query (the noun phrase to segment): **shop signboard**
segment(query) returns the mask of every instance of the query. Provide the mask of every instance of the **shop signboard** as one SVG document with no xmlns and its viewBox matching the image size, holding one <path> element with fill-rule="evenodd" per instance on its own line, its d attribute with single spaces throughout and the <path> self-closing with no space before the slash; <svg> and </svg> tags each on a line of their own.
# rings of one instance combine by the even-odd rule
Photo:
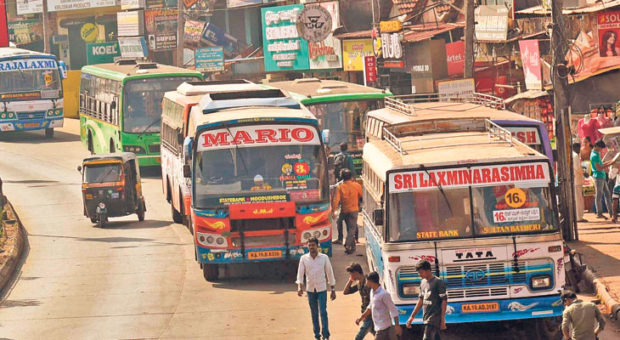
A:
<svg viewBox="0 0 620 340">
<path fill-rule="evenodd" d="M 372 40 L 368 39 L 362 40 L 342 40 L 343 50 L 343 63 L 344 71 L 364 71 L 364 57 L 369 56 L 374 56 L 372 42 Z"/>
<path fill-rule="evenodd" d="M 329 19 L 330 23 L 324 25 L 330 27 L 327 36 L 322 40 L 317 42 L 313 41 L 308 41 L 309 60 L 310 69 L 333 69 L 342 67 L 342 46 L 340 40 L 333 37 L 331 31 L 331 27 L 337 27 L 339 23 L 339 8 L 337 0 L 329 2 L 322 2 L 319 4 L 309 5 L 305 8 L 321 8 L 323 13 L 329 14 Z M 309 24 L 318 26 L 320 21 L 313 22 L 309 21 L 301 26 L 305 27 Z M 301 18 L 304 12 L 299 14 Z M 298 17 L 298 29 L 300 24 Z M 314 35 L 315 39 L 319 35 Z"/>
<path fill-rule="evenodd" d="M 299 14 L 297 20 L 297 28 L 301 37 L 309 42 L 320 42 L 326 39 L 331 34 L 332 26 L 332 20 L 331 13 L 324 7 L 320 4 L 306 5 Z"/>
<path fill-rule="evenodd" d="M 20 15 L 40 13 L 42 13 L 42 4 L 43 6 L 42 0 L 17 0 L 16 2 L 16 6 L 17 14 Z"/>
<path fill-rule="evenodd" d="M 403 47 L 400 41 L 400 31 L 395 31 L 399 26 L 392 21 L 384 21 L 380 23 L 380 28 L 384 27 L 387 31 L 380 31 L 381 35 L 381 54 L 383 58 L 383 66 L 386 68 L 404 68 L 403 51 Z M 402 25 L 400 25 L 401 31 L 402 29 Z"/>
<path fill-rule="evenodd" d="M 0 47 L 5 47 L 9 46 L 9 36 L 8 23 L 8 19 L 6 11 L 7 6 L 6 5 L 5 0 L 0 0 Z"/>
<path fill-rule="evenodd" d="M 48 12 L 74 10 L 105 7 L 110 7 L 117 6 L 118 4 L 117 0 L 47 0 Z"/>
<path fill-rule="evenodd" d="M 114 58 L 121 56 L 118 41 L 113 42 L 95 43 L 90 43 L 86 45 L 87 57 L 87 64 L 90 65 L 95 64 L 110 63 L 114 62 Z"/>
<path fill-rule="evenodd" d="M 178 8 L 178 5 L 177 0 L 145 0 L 147 9 L 156 8 Z"/>
<path fill-rule="evenodd" d="M 120 53 L 123 58 L 143 58 L 148 56 L 148 50 L 146 46 L 146 41 L 144 37 L 119 37 L 118 41 L 119 45 Z"/>
<path fill-rule="evenodd" d="M 526 87 L 529 90 L 542 90 L 542 71 L 538 40 L 520 40 L 519 43 L 520 50 Z"/>
<path fill-rule="evenodd" d="M 367 83 L 372 83 L 377 81 L 377 70 L 376 59 L 373 54 L 373 56 L 365 56 L 364 59 L 364 67 L 365 85 L 369 84 Z"/>
<path fill-rule="evenodd" d="M 475 30 L 476 40 L 484 42 L 503 42 L 507 40 L 509 10 L 506 6 L 500 5 L 489 5 L 487 6 L 478 6 L 475 10 L 475 22 L 476 20 Z"/>
<path fill-rule="evenodd" d="M 467 79 L 463 79 L 443 81 L 438 81 L 437 86 L 440 99 L 457 98 L 461 98 L 470 97 L 474 94 L 475 90 L 475 83 L 473 78 L 469 78 Z"/>
<path fill-rule="evenodd" d="M 465 62 L 465 45 L 463 41 L 457 41 L 459 42 L 447 43 L 445 46 L 446 50 L 447 64 L 447 72 L 449 76 L 460 76 L 464 74 Z"/>
<path fill-rule="evenodd" d="M 197 48 L 195 54 L 195 60 L 196 70 L 203 72 L 215 72 L 224 70 L 224 54 L 222 46 L 215 47 Z"/>
<path fill-rule="evenodd" d="M 9 40 L 14 43 L 18 46 L 43 41 L 43 30 L 42 21 L 35 19 L 28 19 L 24 20 L 10 21 L 8 23 L 8 28 Z"/>
<path fill-rule="evenodd" d="M 218 46 L 223 46 L 225 55 L 229 56 L 229 57 L 233 55 L 237 43 L 237 39 L 227 33 L 222 29 L 218 27 L 211 23 L 207 23 L 204 27 L 201 36 L 201 40 L 207 44 L 213 47 Z"/>
<path fill-rule="evenodd" d="M 403 29 L 402 23 L 400 21 L 396 20 L 390 20 L 388 21 L 381 21 L 380 24 L 380 32 L 384 33 L 388 33 L 399 32 Z"/>
<path fill-rule="evenodd" d="M 598 14 L 597 22 L 598 24 L 598 33 L 600 57 L 620 57 L 620 42 L 618 41 L 620 37 L 620 11 L 606 11 Z"/>
<path fill-rule="evenodd" d="M 300 37 L 296 24 L 298 15 L 304 6 L 299 4 L 265 8 L 261 8 L 261 12 L 263 40 L 265 71 L 269 72 L 291 70 L 305 70 L 310 69 L 308 49 L 308 42 Z"/>
<path fill-rule="evenodd" d="M 184 27 L 184 43 L 190 45 L 196 45 L 200 40 L 201 36 L 205 23 L 201 21 L 186 20 Z"/>
<path fill-rule="evenodd" d="M 138 11 L 117 12 L 117 16 L 118 34 L 119 37 L 130 36 L 140 36 L 144 35 L 144 10 L 136 10 Z"/>
<path fill-rule="evenodd" d="M 122 10 L 128 10 L 145 8 L 145 0 L 120 0 L 120 5 Z"/>
<path fill-rule="evenodd" d="M 148 9 L 144 11 L 146 31 L 148 38 L 148 46 L 150 50 L 159 51 L 171 50 L 177 47 L 177 34 L 178 12 L 176 9 Z"/>
</svg>

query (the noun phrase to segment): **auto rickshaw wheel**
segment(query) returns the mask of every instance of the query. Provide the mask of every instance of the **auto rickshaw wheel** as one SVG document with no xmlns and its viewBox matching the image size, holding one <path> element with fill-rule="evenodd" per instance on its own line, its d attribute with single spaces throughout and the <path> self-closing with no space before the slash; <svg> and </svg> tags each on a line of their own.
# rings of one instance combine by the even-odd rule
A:
<svg viewBox="0 0 620 340">
<path fill-rule="evenodd" d="M 202 268 L 203 270 L 203 275 L 205 279 L 206 280 L 210 282 L 216 281 L 218 279 L 219 269 L 218 265 L 216 264 L 203 264 Z"/>
<path fill-rule="evenodd" d="M 145 217 L 145 203 L 142 199 L 142 201 L 140 204 L 140 206 L 136 212 L 138 219 L 140 222 L 144 221 Z"/>
</svg>

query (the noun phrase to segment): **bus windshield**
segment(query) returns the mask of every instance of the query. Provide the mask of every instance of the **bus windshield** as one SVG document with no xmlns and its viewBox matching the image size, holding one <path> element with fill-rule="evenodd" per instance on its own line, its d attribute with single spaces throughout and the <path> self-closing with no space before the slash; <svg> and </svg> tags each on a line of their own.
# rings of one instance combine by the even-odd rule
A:
<svg viewBox="0 0 620 340">
<path fill-rule="evenodd" d="M 194 170 L 195 176 L 195 203 L 198 208 L 225 204 L 230 201 L 222 201 L 221 197 L 241 196 L 246 197 L 260 195 L 265 196 L 282 197 L 277 200 L 287 200 L 301 202 L 321 201 L 328 199 L 328 184 L 325 175 L 325 167 L 323 150 L 320 145 L 273 145 L 269 146 L 219 148 L 210 150 L 198 151 L 195 158 Z"/>
<path fill-rule="evenodd" d="M 27 69 L 25 70 L 19 69 L 17 70 L 0 72 L 0 92 L 2 95 L 2 99 L 8 98 L 13 99 L 30 100 L 44 98 L 54 99 L 62 96 L 60 78 L 58 70 L 54 69 Z"/>
<path fill-rule="evenodd" d="M 84 168 L 84 183 L 101 183 L 116 182 L 120 180 L 120 176 L 121 172 L 120 164 L 116 163 L 109 163 L 107 164 L 86 165 Z"/>
<path fill-rule="evenodd" d="M 160 131 L 162 107 L 162 102 L 165 92 L 174 90 L 182 83 L 186 81 L 195 81 L 200 80 L 196 77 L 159 77 L 154 78 L 131 80 L 125 85 L 124 98 L 123 131 L 130 133 L 156 133 Z"/>
<path fill-rule="evenodd" d="M 379 99 L 370 100 L 347 101 L 324 103 L 312 104 L 307 106 L 310 111 L 319 119 L 320 125 L 324 129 L 329 129 L 330 133 L 329 143 L 329 147 L 333 149 L 343 142 L 347 142 L 351 150 L 361 149 L 364 144 L 363 122 L 365 115 L 368 111 L 379 109 Z"/>
</svg>

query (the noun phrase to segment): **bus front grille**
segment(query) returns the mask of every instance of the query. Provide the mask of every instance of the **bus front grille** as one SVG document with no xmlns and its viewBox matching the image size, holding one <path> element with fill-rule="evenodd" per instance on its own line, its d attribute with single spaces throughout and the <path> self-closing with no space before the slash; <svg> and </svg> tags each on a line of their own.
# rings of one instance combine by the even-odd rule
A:
<svg viewBox="0 0 620 340">
<path fill-rule="evenodd" d="M 500 297 L 508 295 L 508 287 L 492 287 L 494 288 L 489 288 L 455 289 L 448 289 L 447 291 L 448 299 L 479 298 L 482 297 Z"/>
<path fill-rule="evenodd" d="M 259 247 L 264 246 L 281 246 L 285 244 L 285 234 L 280 234 L 278 235 L 256 236 L 248 236 L 244 237 L 244 246 L 247 248 Z M 241 237 L 232 237 L 232 243 L 234 247 L 241 247 Z M 288 234 L 288 243 L 293 244 L 296 238 L 296 234 L 292 232 Z"/>
<path fill-rule="evenodd" d="M 42 111 L 38 112 L 23 112 L 17 113 L 17 116 L 19 120 L 41 119 L 45 118 L 45 111 Z"/>
<path fill-rule="evenodd" d="M 276 230 L 291 229 L 295 228 L 294 218 L 271 218 L 269 219 L 259 219 L 237 220 L 231 220 L 231 232 L 239 232 L 272 230 Z"/>
</svg>

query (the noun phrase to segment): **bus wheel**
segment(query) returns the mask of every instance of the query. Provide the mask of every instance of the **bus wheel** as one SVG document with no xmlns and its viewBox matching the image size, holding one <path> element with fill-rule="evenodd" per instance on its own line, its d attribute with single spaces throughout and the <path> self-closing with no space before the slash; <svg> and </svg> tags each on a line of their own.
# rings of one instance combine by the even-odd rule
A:
<svg viewBox="0 0 620 340">
<path fill-rule="evenodd" d="M 45 131 L 45 137 L 48 138 L 53 138 L 54 134 L 54 129 L 52 128 L 46 128 Z"/>
<path fill-rule="evenodd" d="M 203 264 L 202 268 L 203 270 L 203 275 L 205 279 L 206 280 L 210 282 L 216 281 L 218 279 L 219 269 L 217 264 Z"/>
<path fill-rule="evenodd" d="M 170 207 L 171 205 L 171 210 L 173 222 L 175 223 L 182 224 L 183 222 L 183 218 L 182 214 L 177 211 L 174 207 L 174 206 L 171 201 Z"/>
<path fill-rule="evenodd" d="M 194 229 L 193 227 L 191 215 L 187 215 L 189 216 L 185 216 L 185 220 L 186 226 L 188 229 L 191 235 L 194 235 Z"/>
<path fill-rule="evenodd" d="M 562 320 L 561 317 L 552 317 L 548 318 L 540 318 L 535 320 L 535 334 L 534 339 L 543 340 L 561 340 L 563 336 L 561 330 L 561 324 Z"/>
</svg>

